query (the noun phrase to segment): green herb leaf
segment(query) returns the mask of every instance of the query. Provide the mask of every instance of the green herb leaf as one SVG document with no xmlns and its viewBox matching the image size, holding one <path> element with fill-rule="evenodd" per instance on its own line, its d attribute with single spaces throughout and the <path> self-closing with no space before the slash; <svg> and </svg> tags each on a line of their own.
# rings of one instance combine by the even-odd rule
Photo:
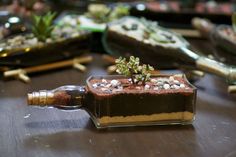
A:
<svg viewBox="0 0 236 157">
<path fill-rule="evenodd" d="M 140 59 L 138 57 L 130 56 L 128 63 L 125 58 L 120 57 L 115 61 L 117 69 L 116 72 L 120 74 L 122 74 L 126 76 L 131 78 L 132 82 L 132 84 L 139 84 L 137 83 L 142 82 L 142 85 L 145 85 L 146 82 L 150 80 L 150 79 L 151 74 L 149 73 L 155 69 L 152 66 L 144 64 L 142 65 L 140 65 Z"/>
<path fill-rule="evenodd" d="M 33 15 L 32 18 L 33 20 L 32 33 L 35 34 L 33 35 L 39 39 L 37 40 L 44 41 L 48 38 L 51 37 L 52 32 L 54 28 L 53 21 L 54 17 L 55 19 L 56 13 L 54 12 L 55 13 L 48 12 L 47 14 L 43 16 Z"/>
</svg>

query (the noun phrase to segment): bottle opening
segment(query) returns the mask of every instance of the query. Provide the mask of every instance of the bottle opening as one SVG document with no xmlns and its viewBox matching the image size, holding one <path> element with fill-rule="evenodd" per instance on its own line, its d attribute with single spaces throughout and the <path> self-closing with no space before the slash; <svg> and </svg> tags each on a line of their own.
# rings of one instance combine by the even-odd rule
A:
<svg viewBox="0 0 236 157">
<path fill-rule="evenodd" d="M 49 94 L 51 93 L 45 90 L 41 90 L 43 91 L 29 93 L 27 97 L 27 101 L 28 105 L 32 105 L 35 106 L 33 105 L 45 106 L 51 104 L 51 100 L 49 99 L 53 96 L 50 96 L 53 94 Z"/>
</svg>

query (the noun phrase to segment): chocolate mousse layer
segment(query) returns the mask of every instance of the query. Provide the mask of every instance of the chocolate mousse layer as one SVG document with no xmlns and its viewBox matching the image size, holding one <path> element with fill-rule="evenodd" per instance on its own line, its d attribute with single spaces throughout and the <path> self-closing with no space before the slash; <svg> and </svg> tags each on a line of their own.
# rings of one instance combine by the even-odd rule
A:
<svg viewBox="0 0 236 157">
<path fill-rule="evenodd" d="M 161 68 L 169 68 L 178 67 L 181 61 L 181 64 L 190 65 L 195 61 L 182 53 L 181 54 L 179 47 L 186 47 L 190 45 L 183 38 L 178 35 L 163 28 L 157 25 L 154 25 L 153 22 L 132 17 L 125 17 L 116 22 L 110 23 L 107 28 L 104 34 L 103 41 L 104 46 L 106 50 L 110 53 L 114 55 L 121 56 L 128 56 L 133 55 L 141 58 L 144 63 L 148 63 L 156 67 Z"/>
<path fill-rule="evenodd" d="M 196 89 L 186 80 L 184 76 L 180 75 L 162 75 L 158 76 L 153 76 L 150 82 L 146 83 L 146 86 L 138 85 L 133 86 L 130 82 L 130 80 L 122 76 L 113 76 L 104 78 L 102 77 L 92 77 L 88 80 L 87 85 L 86 105 L 92 113 L 96 118 L 97 123 L 102 126 L 119 124 L 130 125 L 138 123 L 143 122 L 143 124 L 148 123 L 155 123 L 159 124 L 166 123 L 191 123 L 194 118 L 195 111 Z"/>
</svg>

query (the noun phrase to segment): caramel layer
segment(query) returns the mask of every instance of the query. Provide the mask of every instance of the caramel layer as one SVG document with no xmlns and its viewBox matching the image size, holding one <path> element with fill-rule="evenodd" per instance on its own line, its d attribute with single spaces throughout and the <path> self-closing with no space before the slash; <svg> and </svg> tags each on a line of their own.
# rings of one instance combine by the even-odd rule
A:
<svg viewBox="0 0 236 157">
<path fill-rule="evenodd" d="M 98 122 L 102 125 L 105 125 L 113 123 L 129 123 L 146 122 L 150 122 L 174 120 L 191 121 L 192 121 L 194 117 L 194 113 L 185 111 L 186 112 L 182 112 L 166 113 L 162 113 L 149 115 L 145 115 L 127 116 L 116 116 L 112 117 L 106 116 L 99 118 Z"/>
</svg>

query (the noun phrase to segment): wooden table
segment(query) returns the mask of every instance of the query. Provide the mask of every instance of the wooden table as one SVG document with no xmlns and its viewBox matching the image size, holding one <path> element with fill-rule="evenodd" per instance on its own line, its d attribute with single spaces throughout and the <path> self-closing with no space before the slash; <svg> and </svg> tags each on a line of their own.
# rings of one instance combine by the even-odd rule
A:
<svg viewBox="0 0 236 157">
<path fill-rule="evenodd" d="M 154 157 L 158 156 L 163 157 L 226 157 L 236 157 L 236 95 L 231 95 L 227 93 L 227 87 L 225 82 L 220 78 L 211 75 L 207 75 L 195 84 L 198 88 L 197 105 L 197 112 L 196 119 L 193 125 L 183 126 L 166 126 L 138 127 L 120 128 L 104 130 L 97 130 L 86 112 L 82 110 L 71 112 L 67 112 L 56 109 L 43 109 L 26 106 L 26 96 L 28 92 L 36 91 L 42 89 L 52 89 L 62 85 L 73 84 L 83 84 L 88 76 L 95 74 L 106 74 L 105 67 L 100 55 L 94 55 L 95 61 L 88 66 L 88 70 L 85 74 L 72 69 L 63 69 L 35 75 L 32 76 L 32 81 L 29 85 L 16 80 L 6 81 L 0 81 L 0 157 L 78 157 Z M 195 47 L 204 50 L 209 46 L 205 42 L 193 41 Z"/>
</svg>

